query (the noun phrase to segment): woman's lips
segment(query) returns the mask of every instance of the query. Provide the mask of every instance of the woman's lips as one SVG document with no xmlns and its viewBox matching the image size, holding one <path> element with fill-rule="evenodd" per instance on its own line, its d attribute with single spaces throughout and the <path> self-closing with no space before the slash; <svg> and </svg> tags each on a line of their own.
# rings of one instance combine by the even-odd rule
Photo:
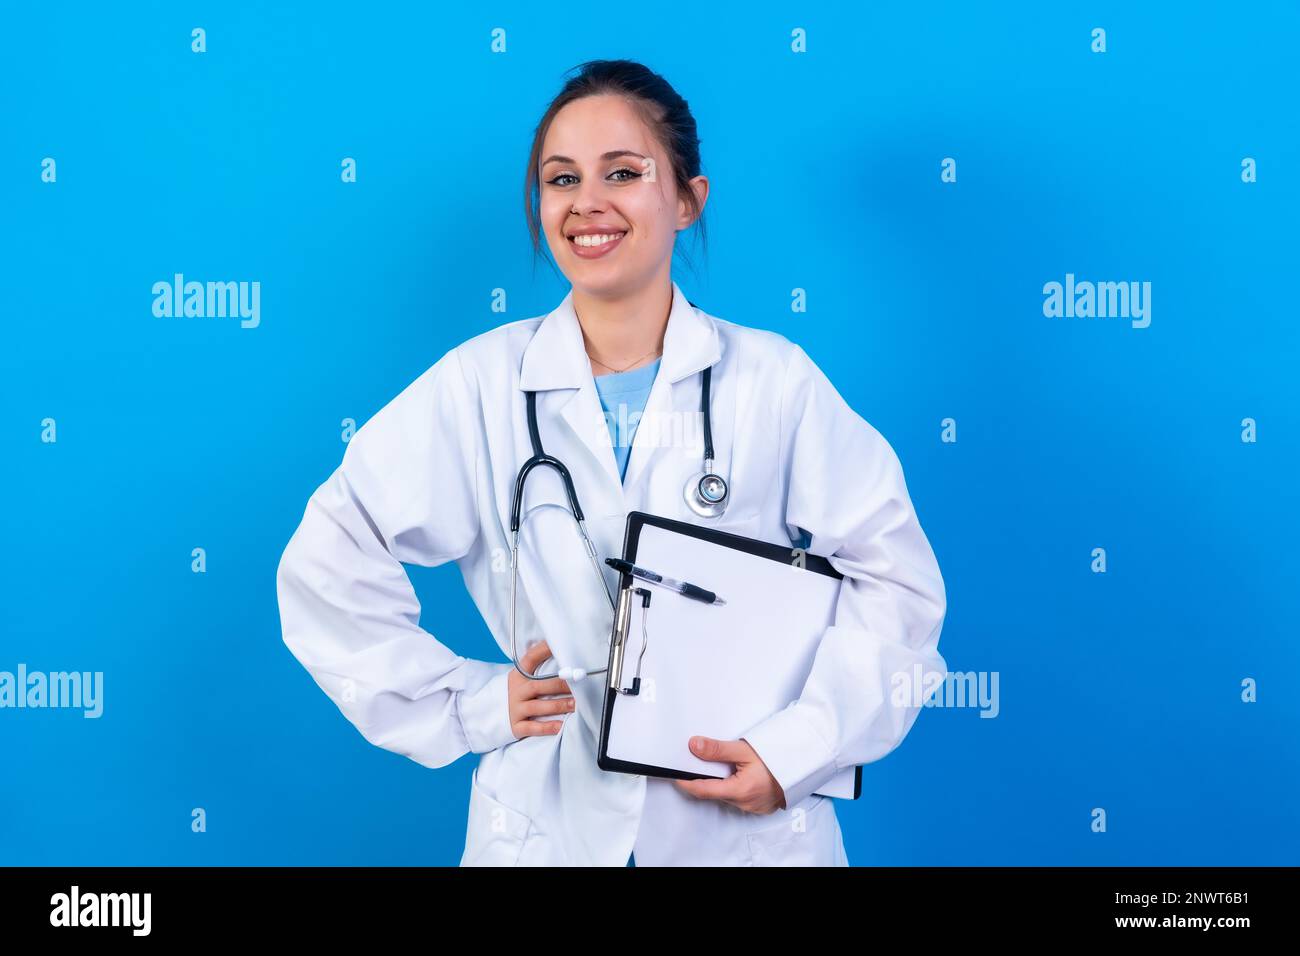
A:
<svg viewBox="0 0 1300 956">
<path fill-rule="evenodd" d="M 580 245 L 575 241 L 576 237 L 571 237 L 567 240 L 575 254 L 584 259 L 596 259 L 607 255 L 620 245 L 622 240 L 626 236 L 626 231 L 617 238 L 607 241 L 599 245 L 591 246 Z"/>
</svg>

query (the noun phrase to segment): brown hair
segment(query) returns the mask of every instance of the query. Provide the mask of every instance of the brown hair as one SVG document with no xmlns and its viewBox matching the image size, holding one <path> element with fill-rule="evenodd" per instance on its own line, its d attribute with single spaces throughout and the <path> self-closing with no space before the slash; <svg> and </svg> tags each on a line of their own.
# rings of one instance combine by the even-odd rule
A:
<svg viewBox="0 0 1300 956">
<path fill-rule="evenodd" d="M 699 237 L 707 255 L 707 239 L 702 207 L 689 181 L 700 174 L 700 152 L 695 120 L 687 103 L 664 78 L 634 60 L 591 60 L 570 69 L 579 71 L 564 86 L 549 106 L 535 130 L 524 185 L 525 214 L 536 258 L 541 252 L 539 161 L 544 138 L 555 115 L 568 103 L 587 96 L 610 94 L 625 97 L 650 129 L 668 154 L 678 194 L 685 199 L 694 214 L 693 225 L 698 225 Z"/>
</svg>

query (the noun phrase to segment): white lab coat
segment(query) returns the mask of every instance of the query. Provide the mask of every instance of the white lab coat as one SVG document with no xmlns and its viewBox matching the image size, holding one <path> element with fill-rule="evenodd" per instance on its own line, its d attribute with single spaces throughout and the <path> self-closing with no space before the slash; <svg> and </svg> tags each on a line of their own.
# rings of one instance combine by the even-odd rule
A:
<svg viewBox="0 0 1300 956">
<path fill-rule="evenodd" d="M 813 793 L 841 767 L 877 761 L 901 744 L 921 705 L 892 700 L 895 676 L 946 671 L 937 646 L 947 601 L 938 565 L 911 504 L 899 463 L 887 440 L 850 408 L 803 350 L 779 334 L 733 324 L 691 306 L 675 282 L 661 360 L 622 482 L 570 295 L 549 315 L 509 323 L 474 337 L 448 352 L 354 433 L 339 466 L 311 497 L 277 569 L 283 641 L 368 741 L 436 769 L 470 752 L 482 755 L 472 777 L 463 865 L 625 865 L 634 849 L 637 865 L 848 865 L 833 800 Z M 846 576 L 833 625 L 826 632 L 801 697 L 744 735 L 785 790 L 787 808 L 764 816 L 682 794 L 672 781 L 601 771 L 595 757 L 602 701 L 600 677 L 570 684 L 577 704 L 559 735 L 514 738 L 508 716 L 509 507 L 518 469 L 531 455 L 524 390 L 535 390 L 542 446 L 568 466 L 611 589 L 619 578 L 602 560 L 621 553 L 626 514 L 635 509 L 776 542 L 811 534 L 810 553 L 824 555 Z M 545 638 L 559 665 L 597 669 L 606 664 L 611 612 L 579 539 L 559 478 L 541 467 L 527 480 L 520 545 L 519 650 Z M 433 566 L 454 560 L 503 657 L 500 661 L 466 659 L 438 624 L 437 607 L 425 611 L 435 635 L 420 626 L 421 608 L 402 564 Z M 702 467 L 699 416 L 701 370 L 712 365 L 712 429 L 717 471 L 730 481 L 731 504 L 718 520 L 695 516 L 683 501 L 683 487 Z"/>
</svg>

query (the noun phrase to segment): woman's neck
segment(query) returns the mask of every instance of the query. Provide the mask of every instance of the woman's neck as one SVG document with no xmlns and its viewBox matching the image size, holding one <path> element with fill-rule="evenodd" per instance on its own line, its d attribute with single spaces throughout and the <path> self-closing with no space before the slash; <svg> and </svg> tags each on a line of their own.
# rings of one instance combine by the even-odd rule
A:
<svg viewBox="0 0 1300 956">
<path fill-rule="evenodd" d="M 573 303 L 582 331 L 593 374 L 597 376 L 616 371 L 630 370 L 653 362 L 660 352 L 671 309 L 673 292 L 670 282 L 655 282 L 629 296 L 617 299 L 594 297 L 573 289 Z"/>
</svg>

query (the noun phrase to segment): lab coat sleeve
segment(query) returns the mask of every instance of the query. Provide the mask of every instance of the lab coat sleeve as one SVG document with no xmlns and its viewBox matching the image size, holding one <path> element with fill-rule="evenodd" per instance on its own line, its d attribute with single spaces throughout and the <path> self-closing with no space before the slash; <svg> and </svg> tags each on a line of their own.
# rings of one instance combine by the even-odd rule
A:
<svg viewBox="0 0 1300 956">
<path fill-rule="evenodd" d="M 915 721 L 927 694 L 907 695 L 912 686 L 932 689 L 947 671 L 937 646 L 946 610 L 945 589 L 936 558 L 915 514 L 897 456 L 882 435 L 848 406 L 823 373 L 799 346 L 793 344 L 783 392 L 781 419 L 781 460 L 788 471 L 786 523 L 812 533 L 809 552 L 825 556 L 844 575 L 833 624 L 826 630 L 799 698 L 743 735 L 785 791 L 786 807 L 794 806 L 826 783 L 840 768 L 877 761 L 899 746 Z M 917 666 L 923 677 L 914 684 Z"/>
<path fill-rule="evenodd" d="M 278 564 L 277 583 L 283 641 L 366 740 L 430 767 L 442 767 L 468 752 L 483 753 L 515 740 L 508 713 L 508 665 L 460 657 L 419 625 L 421 607 L 402 563 L 431 567 L 465 556 L 479 534 L 476 473 L 481 457 L 477 403 L 471 395 L 457 352 L 453 349 L 366 422 L 351 438 L 339 467 L 310 497 L 302 519 Z"/>
</svg>

